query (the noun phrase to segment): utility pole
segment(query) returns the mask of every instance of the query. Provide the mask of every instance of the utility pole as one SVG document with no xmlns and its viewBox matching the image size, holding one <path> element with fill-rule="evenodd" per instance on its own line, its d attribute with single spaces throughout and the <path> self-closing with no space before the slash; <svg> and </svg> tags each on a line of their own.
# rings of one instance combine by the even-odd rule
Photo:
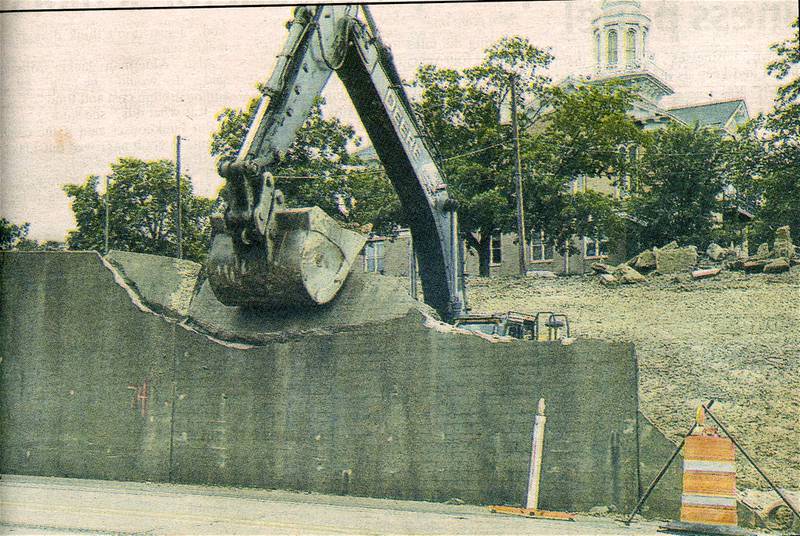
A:
<svg viewBox="0 0 800 536">
<path fill-rule="evenodd" d="M 105 193 L 104 197 L 105 205 L 105 211 L 104 234 L 104 255 L 107 255 L 109 251 L 109 222 L 110 212 L 109 195 L 110 177 L 106 174 L 105 181 Z"/>
<path fill-rule="evenodd" d="M 516 200 L 517 214 L 517 230 L 519 250 L 519 268 L 521 276 L 525 276 L 527 272 L 525 227 L 524 220 L 523 195 L 521 169 L 521 160 L 519 140 L 519 134 L 517 118 L 517 100 L 516 87 L 517 77 L 513 73 L 510 77 L 511 101 L 511 115 L 514 143 L 515 165 Z"/>
<path fill-rule="evenodd" d="M 176 138 L 176 172 L 175 170 L 177 187 L 176 208 L 176 219 L 175 223 L 177 246 L 177 258 L 182 260 L 182 213 L 181 190 L 181 138 L 179 134 Z"/>
</svg>

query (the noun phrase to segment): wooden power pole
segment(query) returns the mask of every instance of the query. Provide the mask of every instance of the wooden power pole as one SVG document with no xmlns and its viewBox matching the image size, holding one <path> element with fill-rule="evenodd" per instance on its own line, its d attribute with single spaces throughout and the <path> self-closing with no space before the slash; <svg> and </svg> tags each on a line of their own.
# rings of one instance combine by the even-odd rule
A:
<svg viewBox="0 0 800 536">
<path fill-rule="evenodd" d="M 109 251 L 109 228 L 110 206 L 109 190 L 110 184 L 110 177 L 106 174 L 105 183 L 105 193 L 104 197 L 105 205 L 104 238 L 104 254 L 107 255 Z"/>
<path fill-rule="evenodd" d="M 517 112 L 516 75 L 510 75 L 511 105 L 511 117 L 514 141 L 516 198 L 517 218 L 517 230 L 519 250 L 519 270 L 521 276 L 525 276 L 527 272 L 526 249 L 526 244 L 523 201 L 523 194 L 521 170 L 521 160 L 519 140 L 519 132 L 517 118 Z"/>
<path fill-rule="evenodd" d="M 177 190 L 176 203 L 176 210 L 175 223 L 177 247 L 177 258 L 182 260 L 182 212 L 181 189 L 181 138 L 179 134 L 176 138 L 176 167 L 175 169 Z"/>
</svg>

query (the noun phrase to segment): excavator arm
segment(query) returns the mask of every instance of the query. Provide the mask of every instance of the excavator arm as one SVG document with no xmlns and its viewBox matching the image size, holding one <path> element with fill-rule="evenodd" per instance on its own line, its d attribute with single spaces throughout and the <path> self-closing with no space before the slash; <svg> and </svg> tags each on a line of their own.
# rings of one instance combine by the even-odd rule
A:
<svg viewBox="0 0 800 536">
<path fill-rule="evenodd" d="M 227 180 L 223 195 L 227 204 L 223 224 L 217 223 L 209 261 L 209 279 L 218 298 L 227 305 L 262 305 L 286 307 L 306 303 L 324 303 L 332 299 L 344 280 L 364 241 L 339 226 L 317 208 L 286 210 L 270 171 L 290 146 L 332 73 L 340 77 L 399 197 L 411 229 L 425 301 L 447 319 L 460 317 L 464 307 L 464 286 L 460 260 L 456 208 L 422 134 L 388 49 L 382 42 L 367 6 L 362 7 L 366 23 L 357 18 L 358 5 L 326 5 L 295 8 L 294 18 L 288 25 L 289 35 L 237 157 L 220 163 L 219 172 Z"/>
</svg>

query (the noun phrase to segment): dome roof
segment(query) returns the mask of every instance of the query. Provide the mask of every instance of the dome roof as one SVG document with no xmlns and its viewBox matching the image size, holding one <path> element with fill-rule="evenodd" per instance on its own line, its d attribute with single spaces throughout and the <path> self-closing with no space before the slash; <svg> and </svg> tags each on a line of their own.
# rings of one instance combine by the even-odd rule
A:
<svg viewBox="0 0 800 536">
<path fill-rule="evenodd" d="M 605 10 L 612 8 L 619 7 L 629 7 L 633 8 L 639 12 L 641 6 L 639 0 L 603 0 L 602 9 Z"/>
</svg>

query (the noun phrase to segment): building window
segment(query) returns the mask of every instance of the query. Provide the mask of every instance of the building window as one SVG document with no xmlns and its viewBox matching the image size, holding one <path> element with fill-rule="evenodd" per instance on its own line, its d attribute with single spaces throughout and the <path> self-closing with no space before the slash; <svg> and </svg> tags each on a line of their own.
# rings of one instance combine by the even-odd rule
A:
<svg viewBox="0 0 800 536">
<path fill-rule="evenodd" d="M 626 63 L 629 65 L 634 65 L 636 58 L 636 35 L 637 33 L 635 29 L 629 29 L 626 34 Z"/>
<path fill-rule="evenodd" d="M 648 33 L 647 29 L 643 29 L 642 34 L 642 57 L 644 58 L 646 57 L 647 45 L 647 41 Z"/>
<path fill-rule="evenodd" d="M 632 193 L 637 191 L 637 184 L 634 175 L 629 172 L 625 178 L 625 189 L 627 193 Z M 635 164 L 639 157 L 639 148 L 635 145 L 630 145 L 628 155 L 631 166 L 630 169 L 634 170 L 636 169 Z"/>
<path fill-rule="evenodd" d="M 612 30 L 608 32 L 607 43 L 607 62 L 609 65 L 613 65 L 617 64 L 618 58 L 618 41 L 617 34 L 616 30 Z"/>
<path fill-rule="evenodd" d="M 601 40 L 600 33 L 595 31 L 596 60 L 598 67 L 601 63 L 602 59 L 602 53 Z"/>
<path fill-rule="evenodd" d="M 570 188 L 572 193 L 584 192 L 588 191 L 588 184 L 586 176 L 579 176 L 570 181 Z"/>
<path fill-rule="evenodd" d="M 372 272 L 383 273 L 384 269 L 384 241 L 380 239 L 378 240 L 371 240 L 366 243 L 364 250 L 364 268 L 366 272 Z"/>
<path fill-rule="evenodd" d="M 490 263 L 493 265 L 498 265 L 502 263 L 502 237 L 500 232 L 496 232 L 491 235 L 490 240 Z"/>
<path fill-rule="evenodd" d="M 532 239 L 530 245 L 530 260 L 533 262 L 550 261 L 553 259 L 554 245 L 550 242 L 546 241 L 544 231 L 534 231 L 532 233 Z"/>
<path fill-rule="evenodd" d="M 584 243 L 585 247 L 584 254 L 584 258 L 596 258 L 608 256 L 608 239 L 600 237 L 594 238 L 584 237 Z"/>
</svg>

